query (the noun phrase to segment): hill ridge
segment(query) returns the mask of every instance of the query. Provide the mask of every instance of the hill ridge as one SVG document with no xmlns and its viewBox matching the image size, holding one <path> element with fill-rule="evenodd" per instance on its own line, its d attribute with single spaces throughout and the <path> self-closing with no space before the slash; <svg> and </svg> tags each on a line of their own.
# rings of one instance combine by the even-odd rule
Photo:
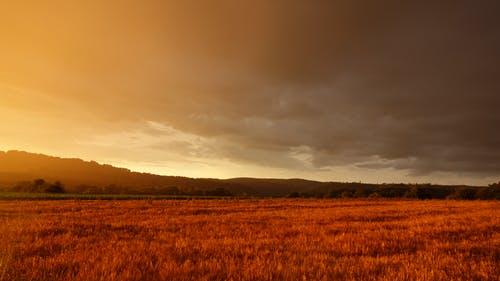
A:
<svg viewBox="0 0 500 281">
<path fill-rule="evenodd" d="M 417 187 L 443 191 L 440 197 L 446 196 L 458 188 L 481 188 L 461 185 L 402 184 L 404 183 L 382 184 L 374 184 L 355 182 L 325 182 L 296 178 L 289 179 L 240 177 L 228 179 L 204 178 L 193 178 L 170 175 L 162 175 L 133 171 L 127 168 L 117 167 L 107 164 L 101 164 L 93 160 L 88 161 L 78 158 L 67 158 L 16 150 L 0 151 L 0 188 L 11 188 L 23 182 L 28 182 L 37 179 L 44 179 L 48 181 L 62 181 L 68 192 L 83 193 L 130 193 L 134 194 L 197 193 L 202 193 L 208 190 L 224 190 L 234 195 L 277 196 L 334 196 L 366 196 L 373 193 L 381 194 L 387 197 L 400 197 L 407 193 L 409 189 Z"/>
</svg>

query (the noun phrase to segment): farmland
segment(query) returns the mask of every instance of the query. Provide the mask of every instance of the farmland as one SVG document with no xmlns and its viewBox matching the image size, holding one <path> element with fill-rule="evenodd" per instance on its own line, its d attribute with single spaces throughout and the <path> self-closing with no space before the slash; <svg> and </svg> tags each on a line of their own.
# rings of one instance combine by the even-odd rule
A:
<svg viewBox="0 0 500 281">
<path fill-rule="evenodd" d="M 116 200 L 0 201 L 0 280 L 497 280 L 500 273 L 500 201 L 403 200 L 262 199 L 164 200 L 142 199 L 138 200 Z"/>
</svg>

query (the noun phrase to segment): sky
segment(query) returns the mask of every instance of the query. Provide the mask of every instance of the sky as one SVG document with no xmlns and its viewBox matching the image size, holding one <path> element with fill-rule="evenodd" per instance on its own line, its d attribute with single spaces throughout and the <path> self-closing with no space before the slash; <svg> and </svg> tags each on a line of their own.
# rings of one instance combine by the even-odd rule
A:
<svg viewBox="0 0 500 281">
<path fill-rule="evenodd" d="M 0 150 L 16 149 L 65 157 L 75 157 L 156 174 L 222 178 L 240 177 L 301 178 L 328 181 L 486 184 L 500 181 L 500 22 L 498 1 L 349 1 L 345 0 L 319 1 L 221 1 L 127 1 L 20 1 L 0 1 Z"/>
</svg>

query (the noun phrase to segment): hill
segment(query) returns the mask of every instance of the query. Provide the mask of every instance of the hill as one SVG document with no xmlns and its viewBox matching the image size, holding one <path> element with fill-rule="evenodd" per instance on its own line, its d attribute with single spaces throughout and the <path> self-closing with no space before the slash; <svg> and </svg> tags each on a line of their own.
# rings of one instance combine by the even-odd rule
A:
<svg viewBox="0 0 500 281">
<path fill-rule="evenodd" d="M 174 176 L 163 176 L 146 173 L 133 172 L 128 169 L 115 167 L 105 164 L 73 158 L 62 158 L 20 151 L 0 151 L 0 188 L 11 190 L 21 189 L 37 179 L 43 179 L 48 182 L 61 181 L 67 192 L 80 193 L 147 194 L 183 194 L 206 195 L 239 195 L 262 196 L 319 197 L 366 197 L 371 196 L 394 197 L 445 198 L 458 192 L 460 196 L 475 198 L 490 196 L 498 196 L 498 183 L 487 187 L 454 186 L 397 184 L 379 184 L 323 182 L 300 179 L 275 179 L 235 178 L 226 180 L 205 178 L 193 178 Z"/>
<path fill-rule="evenodd" d="M 227 184 L 220 180 L 212 179 L 197 179 L 174 176 L 163 176 L 146 173 L 133 172 L 128 169 L 115 167 L 105 164 L 100 164 L 94 161 L 88 161 L 72 158 L 62 158 L 20 151 L 0 152 L 0 185 L 7 187 L 35 179 L 43 178 L 47 181 L 62 181 L 69 192 L 98 193 L 170 193 L 181 190 L 189 191 L 200 190 L 205 190 L 216 188 L 224 188 Z M 234 185 L 232 189 L 236 192 L 243 192 Z"/>
</svg>

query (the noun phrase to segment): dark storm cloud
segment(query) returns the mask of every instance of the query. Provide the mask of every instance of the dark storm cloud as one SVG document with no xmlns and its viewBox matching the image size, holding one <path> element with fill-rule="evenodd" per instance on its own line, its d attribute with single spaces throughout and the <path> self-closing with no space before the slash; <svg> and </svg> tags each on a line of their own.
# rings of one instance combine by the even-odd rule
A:
<svg viewBox="0 0 500 281">
<path fill-rule="evenodd" d="M 81 16 L 64 17 L 64 25 L 42 13 L 48 13 L 44 7 L 33 8 L 33 13 L 42 16 L 33 20 L 42 29 L 51 31 L 42 43 L 35 45 L 30 41 L 13 45 L 12 50 L 22 50 L 22 61 L 30 59 L 30 68 L 18 62 L 15 69 L 30 79 L 31 84 L 57 98 L 77 101 L 82 110 L 67 111 L 68 115 L 85 110 L 86 114 L 98 116 L 112 126 L 149 120 L 210 141 L 203 153 L 208 156 L 294 169 L 308 167 L 312 169 L 352 165 L 366 169 L 396 168 L 418 175 L 436 172 L 464 173 L 479 176 L 498 176 L 500 169 L 500 113 L 499 51 L 500 47 L 498 1 L 480 1 L 246 1 L 206 1 L 145 1 L 139 4 L 108 1 L 97 9 L 91 4 L 67 4 L 57 7 L 60 15 L 77 13 Z M 172 133 L 150 127 L 145 133 L 158 138 Z M 4 54 L 7 63 L 17 57 L 6 46 Z M 169 140 L 168 145 L 154 144 L 154 150 L 168 149 L 174 144 Z M 33 60 L 38 67 L 50 65 L 50 72 L 32 67 Z M 43 57 L 37 53 L 40 48 L 48 49 Z M 15 33 L 7 42 L 16 42 L 18 37 Z M 22 31 L 20 25 L 10 25 Z"/>
<path fill-rule="evenodd" d="M 389 162 L 363 166 L 375 168 L 381 165 L 410 170 L 415 174 L 423 174 L 435 171 L 460 172 L 495 175 L 500 172 L 500 130 L 496 129 L 500 121 L 500 116 L 497 112 L 500 105 L 498 74 L 500 38 L 496 29 L 500 26 L 496 16 L 498 6 L 494 1 L 476 3 L 455 1 L 430 4 L 379 3 L 372 7 L 351 2 L 310 5 L 303 9 L 299 6 L 289 5 L 269 20 L 268 37 L 262 38 L 260 33 L 248 35 L 253 39 L 268 45 L 256 56 L 247 57 L 243 53 L 235 57 L 221 55 L 221 60 L 235 60 L 226 68 L 233 69 L 237 78 L 220 73 L 219 79 L 210 78 L 211 84 L 193 92 L 203 92 L 207 95 L 192 95 L 194 103 L 187 106 L 188 118 L 174 121 L 177 125 L 204 135 L 220 135 L 251 147 L 256 146 L 279 150 L 304 145 L 311 148 L 312 162 L 317 167 L 361 163 L 374 156 Z M 226 66 L 214 64 L 214 71 L 207 75 L 214 76 Z M 230 156 L 238 158 L 238 153 L 227 151 Z"/>
</svg>

